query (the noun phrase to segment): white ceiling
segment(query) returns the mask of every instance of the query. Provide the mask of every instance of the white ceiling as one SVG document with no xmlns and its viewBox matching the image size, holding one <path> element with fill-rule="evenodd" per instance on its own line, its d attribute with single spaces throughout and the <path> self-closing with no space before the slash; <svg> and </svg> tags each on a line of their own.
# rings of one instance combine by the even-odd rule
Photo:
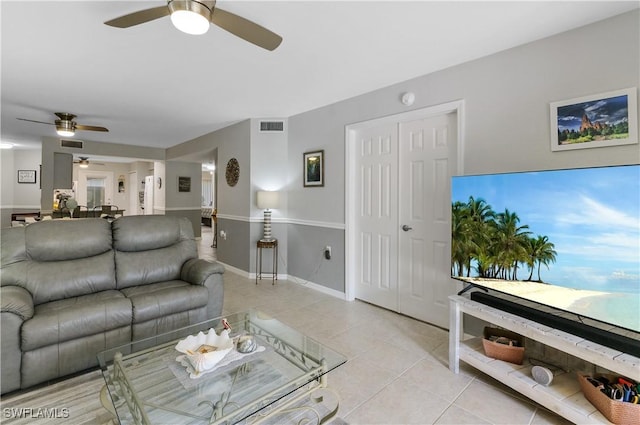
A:
<svg viewBox="0 0 640 425">
<path fill-rule="evenodd" d="M 37 145 L 43 136 L 55 136 L 54 127 L 15 119 L 20 118 L 54 122 L 53 112 L 75 113 L 79 124 L 107 126 L 109 133 L 77 132 L 76 139 L 167 148 L 245 119 L 287 117 L 380 88 L 638 8 L 639 1 L 613 2 L 455 1 L 375 1 L 218 1 L 218 6 L 260 24 L 281 35 L 285 41 L 274 52 L 265 51 L 214 26 L 203 36 L 189 36 L 174 29 L 168 17 L 124 30 L 103 25 L 104 21 L 138 10 L 163 5 L 164 1 L 1 1 L 1 139 L 21 147 Z"/>
</svg>

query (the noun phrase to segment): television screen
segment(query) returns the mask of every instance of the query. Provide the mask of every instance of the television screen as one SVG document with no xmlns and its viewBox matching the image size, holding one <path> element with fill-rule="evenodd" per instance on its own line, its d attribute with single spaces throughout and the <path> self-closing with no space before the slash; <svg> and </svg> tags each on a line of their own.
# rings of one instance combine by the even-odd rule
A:
<svg viewBox="0 0 640 425">
<path fill-rule="evenodd" d="M 454 278 L 492 289 L 636 332 L 640 331 L 640 165 L 620 166 L 452 177 L 452 246 L 451 273 Z"/>
</svg>

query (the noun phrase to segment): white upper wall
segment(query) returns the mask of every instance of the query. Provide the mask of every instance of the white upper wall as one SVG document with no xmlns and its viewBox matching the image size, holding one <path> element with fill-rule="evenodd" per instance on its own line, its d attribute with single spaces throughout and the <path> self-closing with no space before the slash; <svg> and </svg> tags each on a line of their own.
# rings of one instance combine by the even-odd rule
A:
<svg viewBox="0 0 640 425">
<path fill-rule="evenodd" d="M 550 130 L 549 103 L 624 88 L 640 86 L 640 12 L 636 10 L 613 18 L 401 83 L 289 118 L 289 159 L 288 218 L 334 223 L 344 223 L 345 151 L 345 127 L 350 124 L 463 99 L 465 103 L 463 170 L 465 174 L 564 168 L 636 163 L 640 162 L 640 145 L 551 152 L 549 138 Z M 325 186 L 321 188 L 303 188 L 300 160 L 304 151 L 325 149 Z M 415 103 L 408 108 L 400 102 L 401 94 L 408 91 L 416 93 Z"/>
</svg>

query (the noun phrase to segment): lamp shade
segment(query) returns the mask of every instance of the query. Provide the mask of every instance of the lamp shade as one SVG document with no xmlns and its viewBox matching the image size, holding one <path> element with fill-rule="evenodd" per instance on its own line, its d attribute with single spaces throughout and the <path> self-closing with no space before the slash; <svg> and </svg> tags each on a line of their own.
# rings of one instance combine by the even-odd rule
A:
<svg viewBox="0 0 640 425">
<path fill-rule="evenodd" d="M 279 192 L 275 191 L 257 191 L 257 207 L 260 209 L 265 209 L 278 208 L 279 202 Z"/>
</svg>

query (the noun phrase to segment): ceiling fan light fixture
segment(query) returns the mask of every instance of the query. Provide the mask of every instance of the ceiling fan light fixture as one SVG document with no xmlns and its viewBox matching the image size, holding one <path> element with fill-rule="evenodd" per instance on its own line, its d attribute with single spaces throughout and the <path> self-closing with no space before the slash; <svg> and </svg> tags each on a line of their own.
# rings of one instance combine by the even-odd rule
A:
<svg viewBox="0 0 640 425">
<path fill-rule="evenodd" d="M 89 163 L 88 159 L 84 158 L 80 158 L 80 159 L 78 162 L 80 168 L 88 168 L 89 164 Z"/>
<path fill-rule="evenodd" d="M 180 0 L 173 0 L 168 5 L 171 12 L 171 20 L 174 26 L 179 30 L 185 33 L 193 35 L 200 35 L 206 33 L 210 26 L 211 10 L 203 4 L 196 1 L 188 0 L 184 1 Z"/>
<path fill-rule="evenodd" d="M 74 136 L 75 132 L 75 125 L 73 121 L 60 120 L 56 120 L 55 122 L 57 134 L 62 137 L 70 137 Z"/>
</svg>

